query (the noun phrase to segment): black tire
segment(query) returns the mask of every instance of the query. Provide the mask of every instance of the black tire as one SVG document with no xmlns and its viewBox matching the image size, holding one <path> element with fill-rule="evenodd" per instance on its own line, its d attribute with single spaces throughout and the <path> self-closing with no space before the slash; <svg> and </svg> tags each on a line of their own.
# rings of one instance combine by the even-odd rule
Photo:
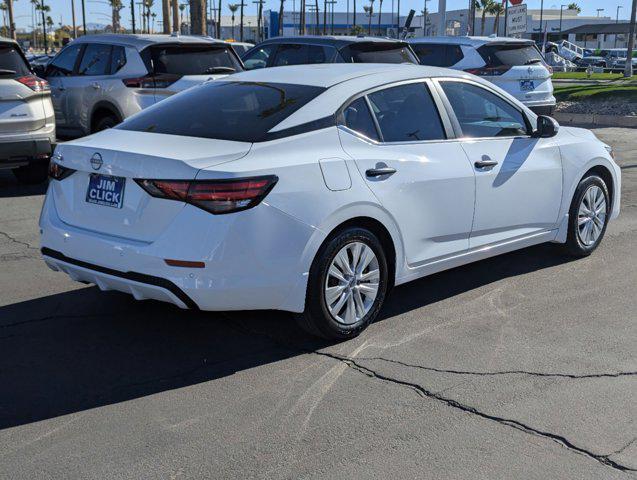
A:
<svg viewBox="0 0 637 480">
<path fill-rule="evenodd" d="M 319 250 L 314 260 L 309 273 L 305 311 L 296 316 L 299 324 L 307 333 L 334 341 L 341 341 L 356 337 L 377 318 L 386 297 L 388 284 L 388 268 L 385 253 L 379 240 L 372 232 L 363 228 L 349 227 L 334 235 L 325 242 Z M 337 253 L 348 244 L 354 242 L 361 242 L 371 248 L 378 262 L 379 276 L 379 284 L 377 294 L 367 314 L 357 322 L 347 325 L 337 321 L 330 313 L 326 303 L 324 287 L 326 283 L 328 270 Z"/>
<path fill-rule="evenodd" d="M 581 180 L 576 190 L 571 203 L 569 211 L 568 233 L 566 242 L 562 247 L 563 251 L 571 256 L 580 257 L 584 257 L 589 255 L 598 247 L 602 240 L 606 230 L 611 209 L 611 201 L 608 189 L 603 179 L 595 175 L 589 175 Z M 579 222 L 578 214 L 580 205 L 586 193 L 592 186 L 596 186 L 600 188 L 603 194 L 606 205 L 606 212 L 601 232 L 596 240 L 589 245 L 585 244 L 580 237 L 578 224 Z"/>
<path fill-rule="evenodd" d="M 44 182 L 48 176 L 48 162 L 44 161 L 38 161 L 22 167 L 14 168 L 12 171 L 17 180 L 21 183 L 28 184 L 38 184 Z"/>
<path fill-rule="evenodd" d="M 92 133 L 94 133 L 111 128 L 115 127 L 120 122 L 115 116 L 111 115 L 107 115 L 101 117 L 95 122 Z"/>
</svg>

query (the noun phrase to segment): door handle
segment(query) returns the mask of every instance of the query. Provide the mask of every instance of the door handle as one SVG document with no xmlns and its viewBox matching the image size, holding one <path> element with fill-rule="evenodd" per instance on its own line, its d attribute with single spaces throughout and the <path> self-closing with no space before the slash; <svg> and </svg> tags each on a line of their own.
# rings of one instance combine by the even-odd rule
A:
<svg viewBox="0 0 637 480">
<path fill-rule="evenodd" d="M 483 159 L 479 161 L 476 161 L 474 164 L 476 168 L 482 168 L 493 167 L 497 165 L 498 165 L 498 161 L 494 160 L 491 159 L 487 157 L 483 157 Z"/>
<path fill-rule="evenodd" d="M 58 86 L 57 89 L 59 91 L 63 91 L 67 89 L 63 86 Z"/>
<path fill-rule="evenodd" d="M 366 170 L 366 176 L 371 177 L 377 177 L 386 175 L 390 175 L 395 174 L 397 170 L 391 167 L 381 167 L 379 168 L 374 168 Z"/>
<path fill-rule="evenodd" d="M 93 84 L 92 82 L 92 87 L 97 90 L 98 89 L 100 89 L 100 85 L 98 83 L 94 82 Z"/>
</svg>

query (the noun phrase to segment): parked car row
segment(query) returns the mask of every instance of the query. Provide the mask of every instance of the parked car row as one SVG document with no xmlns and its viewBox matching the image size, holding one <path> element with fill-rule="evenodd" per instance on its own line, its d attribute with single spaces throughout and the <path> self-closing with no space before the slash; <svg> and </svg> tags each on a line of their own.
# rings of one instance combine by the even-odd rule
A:
<svg viewBox="0 0 637 480">
<path fill-rule="evenodd" d="M 272 38 L 248 50 L 240 58 L 237 52 L 247 49 L 250 45 L 219 41 L 208 37 L 151 35 L 120 35 L 107 34 L 83 36 L 63 48 L 53 59 L 33 58 L 32 70 L 38 75 L 38 98 L 54 111 L 57 134 L 64 138 L 82 136 L 115 126 L 125 119 L 174 94 L 204 82 L 221 79 L 230 74 L 259 68 L 318 63 L 406 63 L 447 67 L 472 73 L 496 84 L 540 114 L 550 114 L 555 104 L 550 76 L 551 72 L 537 48 L 531 41 L 486 37 L 443 37 L 403 40 L 362 36 L 356 37 L 314 36 Z M 33 162 L 18 151 L 11 156 L 20 155 L 24 167 Z M 28 70 L 18 46 L 13 43 L 12 48 Z M 46 178 L 40 169 L 32 181 Z"/>
<path fill-rule="evenodd" d="M 584 50 L 584 54 L 583 58 L 577 60 L 577 65 L 583 68 L 590 66 L 619 71 L 623 71 L 627 62 L 628 50 L 625 48 L 614 48 L 612 49 Z M 632 60 L 633 65 L 637 67 L 637 50 L 633 51 Z"/>
</svg>

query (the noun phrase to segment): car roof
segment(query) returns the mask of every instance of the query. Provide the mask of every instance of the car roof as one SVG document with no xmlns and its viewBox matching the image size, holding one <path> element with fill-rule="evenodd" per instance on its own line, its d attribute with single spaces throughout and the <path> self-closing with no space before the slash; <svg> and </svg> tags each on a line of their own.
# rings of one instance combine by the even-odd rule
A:
<svg viewBox="0 0 637 480">
<path fill-rule="evenodd" d="M 489 43 L 506 44 L 523 44 L 534 45 L 533 41 L 529 39 L 517 39 L 506 37 L 467 36 L 441 36 L 439 37 L 428 37 L 412 38 L 408 40 L 409 43 L 414 44 L 425 44 L 429 43 L 436 44 L 448 44 L 472 46 L 476 48 Z"/>
<path fill-rule="evenodd" d="M 8 43 L 17 44 L 17 41 L 16 41 L 12 39 L 0 36 L 0 43 Z"/>
<path fill-rule="evenodd" d="M 326 35 L 324 36 L 308 35 L 306 36 L 274 37 L 266 40 L 260 44 L 282 43 L 305 44 L 316 44 L 331 45 L 339 47 L 342 47 L 356 43 L 367 43 L 371 42 L 378 43 L 406 43 L 405 41 L 386 37 L 358 36 L 334 36 Z"/>
<path fill-rule="evenodd" d="M 72 42 L 87 43 L 104 43 L 121 45 L 134 47 L 138 49 L 142 49 L 150 45 L 157 44 L 175 43 L 180 44 L 220 44 L 227 45 L 228 43 L 224 41 L 202 36 L 150 34 L 99 34 L 95 35 L 90 35 L 82 36 Z"/>
</svg>

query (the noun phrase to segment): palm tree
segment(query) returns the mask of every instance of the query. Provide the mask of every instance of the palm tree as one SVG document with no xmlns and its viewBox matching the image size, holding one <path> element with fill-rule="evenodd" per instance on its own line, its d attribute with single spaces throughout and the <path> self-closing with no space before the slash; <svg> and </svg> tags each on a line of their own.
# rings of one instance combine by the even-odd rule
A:
<svg viewBox="0 0 637 480">
<path fill-rule="evenodd" d="M 382 6 L 383 0 L 379 0 L 378 22 L 378 33 L 377 31 L 378 36 L 381 36 L 381 22 L 382 10 Z"/>
<path fill-rule="evenodd" d="M 8 22 L 9 38 L 16 39 L 15 30 L 15 26 L 13 8 L 13 0 L 5 0 L 5 2 L 8 18 Z"/>
<path fill-rule="evenodd" d="M 577 3 L 573 2 L 568 5 L 568 10 L 574 10 L 578 12 L 578 14 L 581 13 L 581 8 Z"/>
<path fill-rule="evenodd" d="M 183 13 L 186 8 L 186 4 L 179 4 L 180 18 L 180 23 L 183 23 Z"/>
<path fill-rule="evenodd" d="M 280 0 L 279 19 L 279 30 L 278 34 L 283 37 L 283 22 L 284 8 L 284 4 L 285 0 Z"/>
<path fill-rule="evenodd" d="M 499 19 L 501 14 L 505 13 L 505 9 L 503 5 L 499 2 L 495 2 L 491 8 L 489 13 L 494 14 L 495 14 L 495 19 L 494 23 L 493 32 L 497 36 L 499 32 Z"/>
<path fill-rule="evenodd" d="M 485 24 L 486 20 L 486 15 L 492 7 L 494 3 L 494 0 L 476 0 L 476 8 L 481 10 L 481 35 L 484 35 Z"/>
<path fill-rule="evenodd" d="M 121 0 L 108 0 L 112 10 L 112 28 L 114 33 L 118 33 L 120 30 L 120 11 L 124 8 Z"/>
<path fill-rule="evenodd" d="M 353 22 L 352 26 L 353 30 L 357 25 L 356 24 L 356 0 L 353 0 Z"/>
<path fill-rule="evenodd" d="M 232 37 L 234 40 L 235 36 L 235 12 L 238 10 L 239 6 L 238 4 L 229 4 L 228 6 L 231 12 L 232 16 L 231 15 L 232 31 Z"/>
<path fill-rule="evenodd" d="M 173 27 L 173 31 L 176 32 L 180 32 L 180 10 L 182 10 L 179 5 L 178 0 L 171 0 L 172 7 Z"/>
<path fill-rule="evenodd" d="M 154 13 L 151 13 L 152 24 L 151 29 L 151 33 L 154 33 L 154 27 L 155 21 L 157 14 L 153 12 Z"/>
<path fill-rule="evenodd" d="M 205 0 L 190 0 L 190 16 L 191 28 L 190 33 L 194 35 L 205 35 L 205 26 L 206 6 Z"/>
<path fill-rule="evenodd" d="M 373 4 L 374 0 L 368 0 L 370 1 L 370 5 L 368 6 L 366 5 L 363 7 L 365 11 L 369 18 L 368 21 L 368 35 L 372 36 L 371 35 L 371 24 L 373 13 Z"/>
<path fill-rule="evenodd" d="M 162 25 L 164 34 L 170 34 L 171 25 L 170 12 L 170 0 L 162 0 Z"/>
<path fill-rule="evenodd" d="M 143 0 L 143 4 L 145 12 L 144 12 L 146 28 L 147 32 L 151 31 L 150 30 L 150 24 L 151 10 L 154 5 L 154 0 Z"/>
<path fill-rule="evenodd" d="M 7 22 L 7 12 L 8 8 L 6 4 L 2 3 L 1 5 L 0 3 L 0 10 L 2 10 L 3 23 L 2 30 L 2 35 L 5 36 L 9 36 Z"/>
</svg>

